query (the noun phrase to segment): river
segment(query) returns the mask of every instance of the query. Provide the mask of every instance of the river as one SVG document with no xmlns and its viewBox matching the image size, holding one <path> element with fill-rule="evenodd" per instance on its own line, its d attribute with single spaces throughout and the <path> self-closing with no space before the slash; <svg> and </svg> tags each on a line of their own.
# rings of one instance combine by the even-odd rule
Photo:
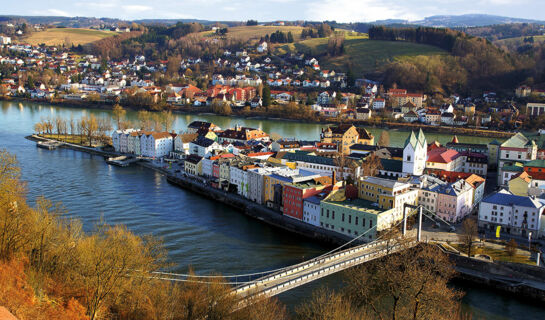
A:
<svg viewBox="0 0 545 320">
<path fill-rule="evenodd" d="M 92 113 L 98 116 L 110 116 L 110 111 L 62 107 L 26 102 L 0 101 L 0 147 L 16 155 L 21 166 L 23 179 L 28 183 L 28 198 L 31 203 L 39 196 L 62 202 L 70 216 L 82 220 L 85 230 L 90 231 L 100 219 L 111 224 L 123 224 L 139 235 L 152 234 L 162 239 L 169 252 L 169 257 L 177 266 L 173 271 L 185 273 L 190 265 L 199 274 L 218 272 L 225 274 L 237 274 L 268 270 L 299 262 L 325 252 L 330 248 L 266 225 L 239 213 L 234 210 L 168 184 L 160 174 L 138 166 L 119 168 L 107 165 L 102 158 L 70 150 L 62 149 L 52 151 L 36 148 L 34 143 L 23 138 L 33 132 L 33 125 L 42 118 L 59 116 L 77 119 L 84 114 Z M 478 319 L 543 319 L 545 309 L 508 297 L 496 295 L 492 291 L 465 286 L 464 308 L 472 312 Z M 175 131 L 184 130 L 191 121 L 198 120 L 211 121 L 223 128 L 231 127 L 237 124 L 260 128 L 270 133 L 274 132 L 283 136 L 306 140 L 317 140 L 323 125 L 274 120 L 257 120 L 225 117 L 213 115 L 176 115 L 174 126 Z M 322 285 L 337 287 L 342 281 L 342 276 L 336 275 L 282 294 L 279 298 L 290 307 L 309 297 L 312 291 Z M 391 144 L 401 146 L 409 133 L 390 129 Z M 437 140 L 443 143 L 450 141 L 452 136 L 444 134 L 426 134 L 428 141 Z M 490 138 L 459 136 L 460 142 L 486 143 Z M 371 132 L 378 138 L 381 130 L 370 128 Z M 135 119 L 136 113 L 129 111 L 127 117 Z"/>
</svg>

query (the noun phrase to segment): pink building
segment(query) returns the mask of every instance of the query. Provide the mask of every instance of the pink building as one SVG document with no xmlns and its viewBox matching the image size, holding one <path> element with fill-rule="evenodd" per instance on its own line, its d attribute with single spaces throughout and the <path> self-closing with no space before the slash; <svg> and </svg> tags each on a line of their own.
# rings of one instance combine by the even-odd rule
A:
<svg viewBox="0 0 545 320">
<path fill-rule="evenodd" d="M 437 193 L 436 208 L 436 214 L 447 221 L 452 222 L 458 222 L 468 215 L 471 211 L 473 206 L 473 187 L 463 179 L 456 182 L 438 186 L 433 191 Z"/>
</svg>

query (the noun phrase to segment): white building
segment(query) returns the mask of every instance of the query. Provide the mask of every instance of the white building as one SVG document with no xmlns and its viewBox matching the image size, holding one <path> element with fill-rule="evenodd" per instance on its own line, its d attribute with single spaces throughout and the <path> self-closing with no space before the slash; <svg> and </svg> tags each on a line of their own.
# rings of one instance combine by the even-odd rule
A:
<svg viewBox="0 0 545 320">
<path fill-rule="evenodd" d="M 316 196 L 312 196 L 303 200 L 303 221 L 316 226 L 320 226 L 320 215 L 321 211 L 320 202 L 320 198 Z"/>
<path fill-rule="evenodd" d="M 222 150 L 222 146 L 213 140 L 204 137 L 200 137 L 195 140 L 189 143 L 189 153 L 198 155 L 202 157 L 210 156 L 215 150 Z"/>
<path fill-rule="evenodd" d="M 479 226 L 492 231 L 498 226 L 502 227 L 500 231 L 523 236 L 527 236 L 531 232 L 534 237 L 544 237 L 542 224 L 544 223 L 543 213 L 545 208 L 544 204 L 534 197 L 518 196 L 511 193 L 505 190 L 501 190 L 483 199 L 480 205 L 479 212 Z"/>
<path fill-rule="evenodd" d="M 426 166 L 427 154 L 427 142 L 424 133 L 420 129 L 418 136 L 414 134 L 413 130 L 410 135 L 406 140 L 403 152 L 403 157 L 402 172 L 409 175 L 422 175 Z"/>
<path fill-rule="evenodd" d="M 128 144 L 129 136 L 131 133 L 137 131 L 134 129 L 128 129 L 124 130 L 115 130 L 112 134 L 112 144 L 116 152 L 124 153 L 128 153 L 129 152 L 128 148 Z"/>
<path fill-rule="evenodd" d="M 260 53 L 266 52 L 268 47 L 267 42 L 263 42 L 259 44 L 257 48 L 257 51 Z"/>
<path fill-rule="evenodd" d="M 161 157 L 169 155 L 173 148 L 173 138 L 171 134 L 167 132 L 152 132 L 148 133 L 142 134 L 140 143 L 141 151 L 142 156 L 149 157 Z"/>
</svg>

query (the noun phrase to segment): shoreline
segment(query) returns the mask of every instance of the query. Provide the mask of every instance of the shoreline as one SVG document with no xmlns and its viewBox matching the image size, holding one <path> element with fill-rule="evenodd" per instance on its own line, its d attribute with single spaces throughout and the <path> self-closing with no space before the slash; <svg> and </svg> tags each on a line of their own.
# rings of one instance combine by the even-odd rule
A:
<svg viewBox="0 0 545 320">
<path fill-rule="evenodd" d="M 299 119 L 285 118 L 274 116 L 270 117 L 258 113 L 252 114 L 246 114 L 234 113 L 230 115 L 224 115 L 215 113 L 208 109 L 199 111 L 199 107 L 180 107 L 173 106 L 172 113 L 177 114 L 204 115 L 210 115 L 239 118 L 251 120 L 266 120 L 290 122 L 297 123 L 329 125 L 343 123 L 349 123 L 355 126 L 360 127 L 376 128 L 386 130 L 393 129 L 403 131 L 417 130 L 421 129 L 427 133 L 448 134 L 453 134 L 469 136 L 492 138 L 506 139 L 516 134 L 515 132 L 508 132 L 492 130 L 478 129 L 472 129 L 464 127 L 451 127 L 409 123 L 389 121 L 378 123 L 370 123 L 366 121 L 359 120 L 339 121 L 336 119 L 322 119 L 314 121 L 306 121 Z M 40 103 L 45 103 L 56 106 L 74 108 L 89 109 L 112 110 L 113 105 L 105 103 L 93 103 L 77 101 L 61 101 L 39 100 L 17 97 L 0 97 L 0 101 L 14 101 Z M 150 108 L 136 109 L 129 106 L 123 106 L 125 109 L 133 111 L 146 110 L 152 112 L 158 112 Z"/>
</svg>

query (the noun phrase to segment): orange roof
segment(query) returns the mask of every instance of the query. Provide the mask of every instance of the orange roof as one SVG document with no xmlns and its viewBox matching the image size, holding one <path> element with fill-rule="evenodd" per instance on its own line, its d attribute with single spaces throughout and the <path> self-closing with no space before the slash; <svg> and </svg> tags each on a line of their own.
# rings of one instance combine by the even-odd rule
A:
<svg viewBox="0 0 545 320">
<path fill-rule="evenodd" d="M 530 183 L 532 178 L 527 172 L 523 171 L 512 178 L 520 178 L 528 183 Z"/>
</svg>

